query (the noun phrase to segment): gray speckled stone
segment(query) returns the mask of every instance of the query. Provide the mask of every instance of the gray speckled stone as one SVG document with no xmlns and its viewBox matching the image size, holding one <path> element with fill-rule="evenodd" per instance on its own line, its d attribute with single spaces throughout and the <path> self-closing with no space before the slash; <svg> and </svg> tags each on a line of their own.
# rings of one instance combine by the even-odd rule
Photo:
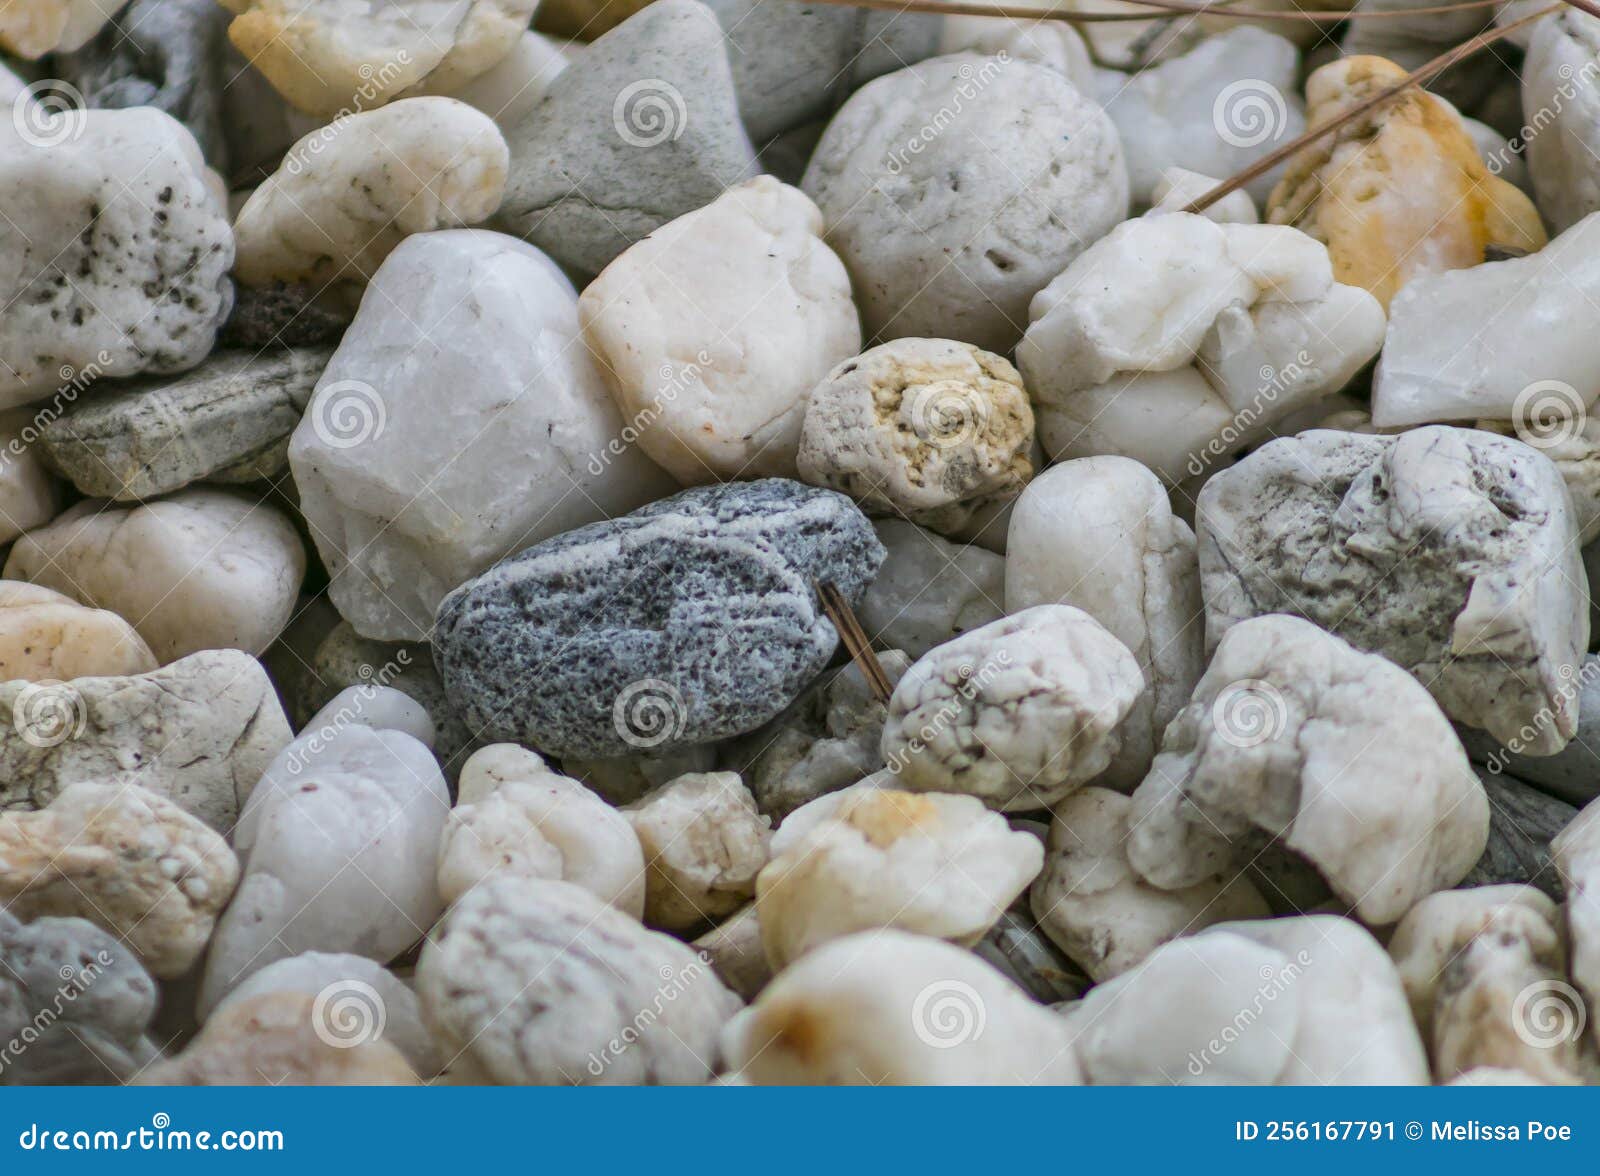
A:
<svg viewBox="0 0 1600 1176">
<path fill-rule="evenodd" d="M 591 524 L 533 546 L 452 592 L 439 606 L 434 637 L 435 654 L 447 694 L 468 724 L 488 738 L 513 739 L 558 756 L 604 757 L 644 751 L 657 756 L 679 746 L 746 733 L 779 714 L 829 661 L 838 637 L 819 607 L 812 581 L 831 581 L 850 600 L 857 601 L 885 554 L 865 517 L 846 496 L 781 479 L 692 488 L 615 520 Z"/>
<path fill-rule="evenodd" d="M 222 112 L 223 56 L 230 13 L 213 0 L 134 0 L 91 41 L 75 53 L 56 55 L 53 65 L 60 78 L 80 89 L 89 107 L 118 108 L 152 106 L 173 116 L 187 127 L 199 143 L 209 165 L 225 173 L 227 164 Z"/>
<path fill-rule="evenodd" d="M 222 345 L 243 348 L 263 348 L 268 346 L 299 347 L 338 342 L 352 316 L 317 301 L 318 290 L 304 285 L 275 283 L 267 286 L 241 286 L 237 288 L 235 304 L 222 332 Z"/>
<path fill-rule="evenodd" d="M 157 1005 L 157 987 L 130 949 L 85 919 L 45 917 L 26 924 L 0 910 L 0 1085 L 81 1084 L 110 1085 L 126 1081 L 158 1054 L 145 1034 Z"/>
<path fill-rule="evenodd" d="M 1513 777 L 1476 768 L 1490 800 L 1490 835 L 1482 858 L 1459 886 L 1466 887 L 1512 883 L 1533 885 L 1559 903 L 1563 897 L 1560 877 L 1551 860 L 1550 842 L 1577 814 L 1577 809 Z"/>
<path fill-rule="evenodd" d="M 829 112 L 868 80 L 936 54 L 943 18 L 937 15 L 887 12 L 761 0 L 706 0 L 726 31 L 727 51 L 744 124 L 752 139 L 759 143 Z"/>
<path fill-rule="evenodd" d="M 512 160 L 499 222 L 574 270 L 595 274 L 629 245 L 674 218 L 709 203 L 727 187 L 759 172 L 752 147 L 741 123 L 721 31 L 712 12 L 696 0 L 658 0 L 585 48 L 579 59 L 557 78 L 540 104 L 506 134 Z"/>
<path fill-rule="evenodd" d="M 124 501 L 145 500 L 202 480 L 236 483 L 275 478 L 287 469 L 287 442 L 331 353 L 331 347 L 312 350 L 222 351 L 181 376 L 98 387 L 41 428 L 40 441 L 46 461 L 86 495 Z"/>
</svg>

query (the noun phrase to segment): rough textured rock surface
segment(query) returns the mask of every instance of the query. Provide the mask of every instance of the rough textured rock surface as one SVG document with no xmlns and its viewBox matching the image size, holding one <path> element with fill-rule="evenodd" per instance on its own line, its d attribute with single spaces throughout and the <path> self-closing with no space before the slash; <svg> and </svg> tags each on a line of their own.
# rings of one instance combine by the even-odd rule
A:
<svg viewBox="0 0 1600 1176">
<path fill-rule="evenodd" d="M 417 970 L 417 986 L 426 1018 L 442 1048 L 490 1082 L 516 1084 L 697 1085 L 711 1079 L 718 1031 L 742 1003 L 686 944 L 646 928 L 578 887 L 562 882 L 496 876 L 472 890 L 449 911 L 424 948 Z M 642 1025 L 635 1014 L 648 1007 L 659 1013 Z"/>
<path fill-rule="evenodd" d="M 268 677 L 258 661 L 242 652 L 218 650 L 194 654 L 154 671 L 136 676 L 79 678 L 69 683 L 0 682 L 0 715 L 9 714 L 16 720 L 0 727 L 0 809 L 42 809 L 71 783 L 117 780 L 136 784 L 175 802 L 216 830 L 231 831 L 243 800 L 276 754 L 290 742 L 291 732 Z"/>
<path fill-rule="evenodd" d="M 596 274 L 619 253 L 660 226 L 711 201 L 726 188 L 758 172 L 751 145 L 741 123 L 721 28 L 711 10 L 694 0 L 658 0 L 586 48 L 579 63 L 556 78 L 541 102 L 507 133 L 512 164 L 500 222 L 578 272 Z"/>
<path fill-rule="evenodd" d="M 462 102 L 442 97 L 408 99 L 340 119 L 296 141 L 277 170 L 252 192 L 235 219 L 236 273 L 241 284 L 303 283 L 322 290 L 332 282 L 363 286 L 397 245 L 408 235 L 477 224 L 489 218 L 501 203 L 508 164 L 508 148 L 491 118 Z"/>
<path fill-rule="evenodd" d="M 64 117 L 45 123 L 40 133 L 7 135 L 0 143 L 0 186 L 31 198 L 13 203 L 0 235 L 0 295 L 9 309 L 0 337 L 0 408 L 25 403 L 92 378 L 181 371 L 204 359 L 231 307 L 233 242 L 225 213 L 207 187 L 199 147 L 180 123 L 156 109 L 144 107 L 127 110 L 91 110 L 81 115 L 81 134 L 69 134 L 77 123 Z"/>
<path fill-rule="evenodd" d="M 111 23 L 78 51 L 53 57 L 53 68 L 61 79 L 76 87 L 90 108 L 156 107 L 180 121 L 195 138 L 209 164 L 225 172 L 227 160 L 223 127 L 224 49 L 229 16 L 215 0 L 132 0 Z M 115 0 L 95 0 L 110 7 Z"/>
<path fill-rule="evenodd" d="M 279 478 L 287 469 L 287 443 L 332 352 L 330 348 L 219 351 L 184 375 L 97 387 L 40 429 L 40 445 L 50 464 L 87 496 L 123 501 L 147 500 L 199 481 L 242 483 Z"/>
<path fill-rule="evenodd" d="M 760 813 L 753 797 L 735 772 L 686 774 L 627 807 L 624 814 L 638 837 L 645 863 L 644 922 L 652 927 L 680 933 L 692 931 L 730 915 L 754 899 L 757 875 L 769 860 L 770 818 Z"/>
<path fill-rule="evenodd" d="M 1166 890 L 1186 888 L 1251 861 L 1267 842 L 1310 861 L 1339 898 L 1373 926 L 1392 922 L 1425 895 L 1457 884 L 1481 857 L 1489 830 L 1488 802 L 1445 716 L 1419 683 L 1387 659 L 1364 653 L 1297 617 L 1272 614 L 1229 628 L 1187 707 L 1170 724 L 1149 775 L 1135 793 L 1128 857 L 1135 871 Z"/>
<path fill-rule="evenodd" d="M 1011 350 L 1027 325 L 1028 301 L 1074 258 L 1127 214 L 1127 175 L 1115 128 L 1098 105 L 1050 67 L 974 54 L 937 57 L 875 80 L 855 92 L 830 124 L 811 159 L 802 186 L 823 211 L 829 238 L 853 276 L 868 337 L 885 340 L 908 336 L 957 339 L 1003 355 Z M 937 133 L 931 133 L 930 112 L 954 111 Z"/>
<path fill-rule="evenodd" d="M 1062 463 L 1044 472 L 1021 495 L 1012 511 L 1005 568 L 1005 607 L 1010 613 L 1047 603 L 1079 607 L 1106 627 L 1137 659 L 1146 685 L 1120 729 L 1121 747 L 1099 783 L 1130 791 L 1146 774 L 1168 723 L 1187 702 L 1204 667 L 1204 627 L 1195 539 L 1188 525 L 1173 515 L 1164 487 L 1148 469 L 1130 459 L 1107 455 Z"/>
<path fill-rule="evenodd" d="M 1012 499 L 1032 477 L 1033 413 L 1019 373 L 1006 359 L 967 344 L 941 339 L 900 339 L 878 346 L 835 367 L 808 395 L 797 464 L 803 480 L 849 493 L 871 513 L 898 515 L 941 532 L 957 529 L 985 504 Z"/>
<path fill-rule="evenodd" d="M 11 811 L 0 816 L 0 900 L 13 915 L 31 920 L 46 916 L 84 917 L 126 942 L 155 977 L 177 977 L 186 972 L 206 948 L 215 920 L 232 893 L 238 877 L 238 860 L 221 836 L 173 802 L 132 784 L 79 782 L 64 789 L 42 811 Z"/>
<path fill-rule="evenodd" d="M 613 516 L 668 493 L 672 482 L 633 447 L 617 441 L 623 426 L 596 362 L 580 341 L 576 291 L 549 258 L 521 241 L 479 230 L 453 230 L 410 237 L 389 255 L 319 382 L 307 412 L 291 439 L 289 457 L 304 513 L 330 575 L 332 601 L 363 637 L 416 641 L 429 633 L 437 605 L 450 590 L 512 552 L 596 519 Z"/>
<path fill-rule="evenodd" d="M 903 787 L 924 792 L 952 792 L 973 796 L 1002 811 L 1029 811 L 1052 805 L 1106 769 L 1120 748 L 1118 729 L 1146 687 L 1138 665 L 1130 651 L 1087 613 L 1066 605 L 1046 604 L 1007 616 L 935 648 L 912 666 L 899 681 L 890 700 L 881 746 L 885 760 Z"/>
<path fill-rule="evenodd" d="M 1316 430 L 1270 443 L 1208 481 L 1199 498 L 1197 528 L 1208 641 L 1213 647 L 1239 620 L 1269 612 L 1299 613 L 1363 649 L 1382 654 L 1426 685 L 1449 715 L 1533 754 L 1552 754 L 1566 744 L 1577 728 L 1576 692 L 1570 687 L 1589 637 L 1585 582 L 1566 490 L 1553 463 L 1527 444 L 1476 430 L 1429 426 L 1393 437 Z"/>
<path fill-rule="evenodd" d="M 1483 262 L 1485 245 L 1498 244 L 1531 251 L 1543 246 L 1547 238 L 1537 210 L 1525 194 L 1487 169 L 1459 114 L 1443 100 L 1413 87 L 1303 149 L 1292 158 L 1266 209 L 1269 222 L 1297 226 L 1328 246 L 1337 280 L 1369 290 L 1385 307 L 1404 284 L 1416 275 L 1473 266 Z M 1335 60 L 1307 79 L 1307 120 L 1315 126 L 1370 98 L 1405 75 L 1405 69 L 1380 57 L 1360 56 Z"/>
<path fill-rule="evenodd" d="M 67 594 L 87 605 L 108 608 L 127 618 L 163 664 L 203 650 L 234 649 L 262 653 L 288 624 L 305 571 L 305 554 L 300 537 L 288 518 L 268 504 L 206 487 L 193 487 L 145 505 L 114 507 L 100 500 L 86 500 L 15 542 L 4 565 L 5 578 L 28 580 Z"/>
<path fill-rule="evenodd" d="M 397 1046 L 378 1038 L 349 1044 L 330 1040 L 326 1028 L 317 1024 L 316 998 L 305 993 L 277 991 L 230 1003 L 207 1021 L 198 1036 L 178 1055 L 152 1066 L 138 1077 L 136 1085 L 305 1086 L 357 1085 L 362 1086 L 416 1085 L 418 1078 Z"/>
<path fill-rule="evenodd" d="M 19 1043 L 26 1028 L 38 1035 L 17 1057 L 7 1050 L 0 1068 L 0 1085 L 123 1083 L 160 1054 L 145 1034 L 157 1007 L 157 987 L 132 952 L 107 933 L 83 919 L 47 917 L 26 924 L 0 909 L 0 1039 Z M 43 1029 L 38 1028 L 41 1015 L 48 1018 Z"/>
<path fill-rule="evenodd" d="M 646 750 L 659 755 L 675 747 L 745 733 L 774 717 L 797 696 L 833 654 L 838 637 L 817 602 L 814 581 L 829 581 L 854 602 L 875 573 L 884 553 L 863 515 L 842 495 L 776 479 L 687 490 L 614 521 L 591 524 L 536 545 L 456 590 L 440 605 L 434 640 L 436 658 L 448 695 L 469 725 L 491 737 L 525 742 L 556 755 L 611 756 Z"/>
<path fill-rule="evenodd" d="M 832 368 L 860 350 L 861 335 L 848 275 L 838 257 L 822 240 L 821 213 L 801 192 L 764 175 L 731 189 L 715 200 L 664 225 L 615 259 L 583 292 L 579 307 L 585 339 L 606 369 L 618 407 L 628 422 L 622 442 L 633 442 L 685 485 L 766 475 L 793 476 L 808 396 Z"/>
<path fill-rule="evenodd" d="M 124 619 L 111 611 L 88 608 L 53 590 L 20 581 L 0 580 L 0 682 L 21 679 L 34 682 L 140 674 L 155 670 L 159 664 L 145 642 Z"/>
</svg>

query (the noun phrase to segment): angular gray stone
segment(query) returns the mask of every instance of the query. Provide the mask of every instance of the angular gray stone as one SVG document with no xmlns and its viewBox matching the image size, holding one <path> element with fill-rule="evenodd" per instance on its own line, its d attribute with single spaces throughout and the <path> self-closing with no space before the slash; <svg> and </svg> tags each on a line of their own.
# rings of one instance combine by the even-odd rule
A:
<svg viewBox="0 0 1600 1176">
<path fill-rule="evenodd" d="M 0 809 L 41 809 L 69 785 L 81 781 L 134 783 L 173 801 L 220 832 L 231 831 L 243 800 L 292 734 L 267 674 L 254 657 L 234 649 L 198 652 L 149 673 L 131 676 L 78 678 L 68 683 L 0 682 L 0 750 Z"/>
<path fill-rule="evenodd" d="M 765 0 L 706 0 L 726 31 L 727 52 L 744 126 L 757 144 L 831 111 L 860 86 L 879 76 L 937 53 L 943 17 L 936 15 L 769 2 Z"/>
<path fill-rule="evenodd" d="M 780 713 L 828 662 L 838 636 L 820 608 L 814 582 L 829 581 L 854 602 L 876 572 L 884 552 L 865 517 L 846 496 L 781 479 L 693 488 L 612 521 L 591 524 L 531 547 L 455 590 L 439 606 L 434 635 L 435 656 L 448 696 L 467 722 L 487 738 L 518 741 L 558 756 L 601 757 L 646 751 L 659 756 L 671 748 L 749 732 Z"/>
<path fill-rule="evenodd" d="M 587 47 L 576 62 L 557 78 L 540 104 L 505 135 L 511 151 L 510 173 L 498 220 L 508 231 L 522 235 L 574 270 L 594 275 L 631 244 L 672 219 L 707 204 L 728 187 L 759 172 L 752 147 L 742 125 L 720 27 L 710 9 L 695 0 L 657 0 Z"/>
<path fill-rule="evenodd" d="M 333 349 L 314 349 L 271 349 L 258 352 L 220 351 L 184 375 L 97 387 L 39 430 L 46 461 L 86 495 L 135 502 L 168 493 L 196 481 L 239 483 L 276 478 L 287 469 L 287 444 Z"/>
<path fill-rule="evenodd" d="M 1551 859 L 1550 841 L 1577 816 L 1578 809 L 1511 776 L 1496 773 L 1474 765 L 1489 798 L 1490 832 L 1483 856 L 1459 886 L 1464 887 L 1513 883 L 1533 885 L 1559 903 L 1563 896 L 1561 879 Z"/>
<path fill-rule="evenodd" d="M 125 1082 L 160 1055 L 145 1033 L 157 1007 L 157 987 L 130 949 L 85 919 L 45 917 L 26 924 L 0 909 L 0 1086 L 56 1084 L 112 1085 Z"/>
<path fill-rule="evenodd" d="M 181 121 L 194 135 L 210 165 L 226 175 L 227 162 L 223 123 L 224 52 L 230 13 L 212 0 L 134 0 L 87 44 L 77 51 L 54 57 L 56 75 L 79 89 L 89 107 L 118 108 L 153 106 Z"/>
</svg>

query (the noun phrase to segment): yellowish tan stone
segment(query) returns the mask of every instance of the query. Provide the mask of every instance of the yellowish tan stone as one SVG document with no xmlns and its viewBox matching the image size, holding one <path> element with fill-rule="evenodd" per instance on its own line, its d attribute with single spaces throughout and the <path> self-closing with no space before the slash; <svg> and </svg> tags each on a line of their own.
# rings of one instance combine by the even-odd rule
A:
<svg viewBox="0 0 1600 1176">
<path fill-rule="evenodd" d="M 1494 244 L 1532 252 L 1548 240 L 1536 209 L 1524 193 L 1488 171 L 1459 115 L 1440 99 L 1411 88 L 1299 151 L 1268 199 L 1268 221 L 1295 226 L 1327 245 L 1337 281 L 1368 289 L 1386 308 L 1394 295 L 1412 276 L 1472 266 L 1483 262 L 1485 247 Z M 1399 65 L 1378 56 L 1355 56 L 1334 61 L 1313 73 L 1307 83 L 1308 124 L 1315 129 L 1406 75 Z"/>
<path fill-rule="evenodd" d="M 0 680 L 67 680 L 80 677 L 123 676 L 145 673 L 159 668 L 153 652 L 127 621 L 112 611 L 87 607 L 54 590 L 24 581 L 0 580 Z"/>
</svg>

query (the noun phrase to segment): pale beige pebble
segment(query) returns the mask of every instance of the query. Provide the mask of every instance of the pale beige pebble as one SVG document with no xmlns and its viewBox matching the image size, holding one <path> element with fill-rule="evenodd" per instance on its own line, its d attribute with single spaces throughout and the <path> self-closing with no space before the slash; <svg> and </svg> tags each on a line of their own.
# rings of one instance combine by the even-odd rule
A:
<svg viewBox="0 0 1600 1176">
<path fill-rule="evenodd" d="M 83 917 L 127 942 L 153 976 L 168 978 L 183 975 L 199 957 L 239 877 L 239 862 L 221 835 L 171 801 L 130 783 L 80 783 L 64 788 L 44 810 L 0 813 L 0 904 L 24 921 L 47 916 Z"/>
<path fill-rule="evenodd" d="M 126 0 L 7 0 L 0 8 L 0 47 L 29 60 L 36 60 L 51 52 L 69 52 L 82 48 L 116 13 Z"/>
<path fill-rule="evenodd" d="M 0 414 L 0 543 L 10 542 L 25 531 L 43 524 L 59 513 L 64 487 L 45 465 L 40 448 L 34 445 L 39 435 L 39 417 L 33 410 L 23 409 Z"/>
<path fill-rule="evenodd" d="M 555 78 L 565 69 L 581 47 L 578 42 L 564 42 L 531 30 L 523 33 L 509 54 L 491 69 L 451 95 L 455 98 L 472 106 L 489 116 L 503 130 L 513 127 L 539 103 Z"/>
<path fill-rule="evenodd" d="M 622 810 L 639 839 L 646 868 L 644 922 L 667 931 L 688 931 L 733 913 L 754 898 L 757 875 L 769 860 L 770 820 L 759 812 L 753 797 L 736 772 L 711 772 L 683 775 Z"/>
<path fill-rule="evenodd" d="M 581 294 L 579 312 L 585 339 L 609 374 L 616 402 L 640 449 L 686 486 L 737 477 L 793 476 L 808 393 L 837 364 L 860 352 L 860 327 L 845 266 L 822 239 L 822 214 L 805 194 L 766 175 L 735 186 L 711 203 L 661 226 L 617 257 Z"/>
<path fill-rule="evenodd" d="M 829 942 L 777 975 L 750 1007 L 734 1017 L 722 1032 L 722 1053 L 741 1080 L 757 1085 L 1075 1085 L 1082 1081 L 1066 1021 L 1029 997 L 999 971 L 967 951 L 938 940 L 897 930 L 862 932 Z"/>
<path fill-rule="evenodd" d="M 1032 910 L 1042 930 L 1097 983 L 1110 979 L 1139 963 L 1161 944 L 1221 922 L 1270 916 L 1268 904 L 1242 870 L 1227 869 L 1182 889 L 1163 890 L 1148 883 L 1129 864 L 1126 848 L 1134 802 L 1130 797 L 1094 786 L 1070 796 L 1055 807 L 1043 871 L 1029 892 Z"/>
<path fill-rule="evenodd" d="M 1050 602 L 1028 608 L 968 632 L 928 652 L 899 679 L 890 699 L 881 745 L 884 760 L 903 788 L 924 792 L 961 793 L 1002 811 L 1029 811 L 1052 805 L 1104 771 L 1121 751 L 1121 725 L 1147 688 L 1137 660 L 1124 644 L 1083 609 Z"/>
<path fill-rule="evenodd" d="M 1099 783 L 1128 792 L 1145 777 L 1168 723 L 1187 702 L 1205 666 L 1204 619 L 1195 536 L 1190 526 L 1174 516 L 1160 480 L 1139 462 L 1110 454 L 1064 462 L 1045 471 L 1019 496 L 1011 518 L 1005 578 L 1005 606 L 1011 614 L 1042 604 L 1065 604 L 1084 610 L 1127 647 L 1139 664 L 1146 685 L 1119 729 L 1121 746 Z"/>
<path fill-rule="evenodd" d="M 756 879 L 756 906 L 768 961 L 779 969 L 825 941 L 872 928 L 895 927 L 968 945 L 976 943 L 1040 871 L 1044 849 L 1032 834 L 1013 832 L 1003 818 L 969 796 L 905 792 L 893 787 L 885 772 L 868 779 L 880 786 L 857 786 L 819 798 L 790 815 L 774 836 L 771 860 Z"/>
<path fill-rule="evenodd" d="M 1095 86 L 1094 66 L 1083 38 L 1073 25 L 1061 20 L 1023 20 L 1008 16 L 946 15 L 941 24 L 939 54 L 951 54 L 969 50 L 993 56 L 1004 54 L 1010 58 L 1047 66 L 1066 76 L 1080 92 L 1093 93 Z"/>
<path fill-rule="evenodd" d="M 1152 190 L 1152 207 L 1144 215 L 1148 216 L 1183 211 L 1188 205 L 1205 196 L 1219 184 L 1220 180 L 1183 168 L 1170 166 L 1163 169 Z M 1259 214 L 1248 192 L 1238 189 L 1211 203 L 1200 215 L 1217 223 L 1259 224 Z"/>
<path fill-rule="evenodd" d="M 245 284 L 302 283 L 321 288 L 334 281 L 364 285 L 398 243 L 410 234 L 475 225 L 491 217 L 503 198 L 509 155 L 505 140 L 489 116 L 451 97 L 420 97 L 355 114 L 312 132 L 293 145 L 276 171 L 251 194 L 235 219 L 236 277 Z"/>
<path fill-rule="evenodd" d="M 755 903 L 750 903 L 693 941 L 691 945 L 706 958 L 722 982 L 746 1001 L 753 1001 L 775 973 L 766 957 L 761 937 L 759 919 Z"/>
<path fill-rule="evenodd" d="M 1566 984 L 1567 950 L 1559 909 L 1551 899 L 1530 885 L 1497 885 L 1439 892 L 1421 900 L 1399 923 L 1389 944 L 1417 1024 L 1429 1045 L 1436 1079 L 1444 1083 L 1478 1067 L 1511 1068 L 1547 1084 L 1576 1082 L 1583 1013 L 1577 994 Z M 1562 1007 L 1563 989 L 1571 999 Z M 1550 1024 L 1540 1018 L 1555 1013 Z"/>
<path fill-rule="evenodd" d="M 1564 887 L 1566 898 L 1564 912 L 1571 953 L 1571 977 L 1587 1004 L 1591 1037 L 1600 1043 L 1600 801 L 1588 803 L 1551 843 L 1551 855 Z"/>
<path fill-rule="evenodd" d="M 376 107 L 394 99 L 423 94 L 450 94 L 500 63 L 527 29 L 538 0 L 225 0 L 224 6 L 237 15 L 228 30 L 229 39 L 293 106 L 307 113 L 326 117 Z"/>
<path fill-rule="evenodd" d="M 351 1043 L 339 1041 L 317 1024 L 315 996 L 300 992 L 276 991 L 229 1003 L 206 1022 L 199 1035 L 178 1055 L 150 1067 L 135 1080 L 135 1085 L 316 1086 L 356 1085 L 365 1086 L 417 1085 L 419 1080 L 399 1048 L 380 1038 Z"/>
<path fill-rule="evenodd" d="M 289 622 L 306 565 L 301 537 L 286 517 L 275 508 L 226 491 L 194 486 L 150 503 L 114 507 L 101 500 L 86 500 L 15 542 L 4 568 L 4 578 L 27 580 L 66 593 L 86 605 L 110 609 L 129 621 L 163 665 L 200 650 L 235 649 L 263 653 Z"/>
<path fill-rule="evenodd" d="M 645 859 L 638 839 L 625 816 L 579 782 L 550 769 L 537 753 L 504 742 L 479 749 L 461 767 L 458 801 L 447 818 L 439 847 L 438 880 L 441 899 L 448 905 L 492 873 L 507 872 L 529 877 L 562 880 L 576 884 L 637 919 L 645 910 Z"/>
<path fill-rule="evenodd" d="M 157 669 L 158 663 L 146 643 L 121 616 L 107 610 L 87 607 L 60 593 L 26 581 L 0 580 L 0 680 L 23 679 L 33 681 L 139 674 Z"/>
<path fill-rule="evenodd" d="M 838 365 L 808 394 L 796 461 L 802 481 L 850 493 L 869 513 L 898 515 L 942 533 L 959 528 L 985 503 L 1013 498 L 1033 475 L 1034 416 L 1020 375 L 1006 359 L 965 343 L 943 339 L 900 338 L 883 344 Z"/>
</svg>

